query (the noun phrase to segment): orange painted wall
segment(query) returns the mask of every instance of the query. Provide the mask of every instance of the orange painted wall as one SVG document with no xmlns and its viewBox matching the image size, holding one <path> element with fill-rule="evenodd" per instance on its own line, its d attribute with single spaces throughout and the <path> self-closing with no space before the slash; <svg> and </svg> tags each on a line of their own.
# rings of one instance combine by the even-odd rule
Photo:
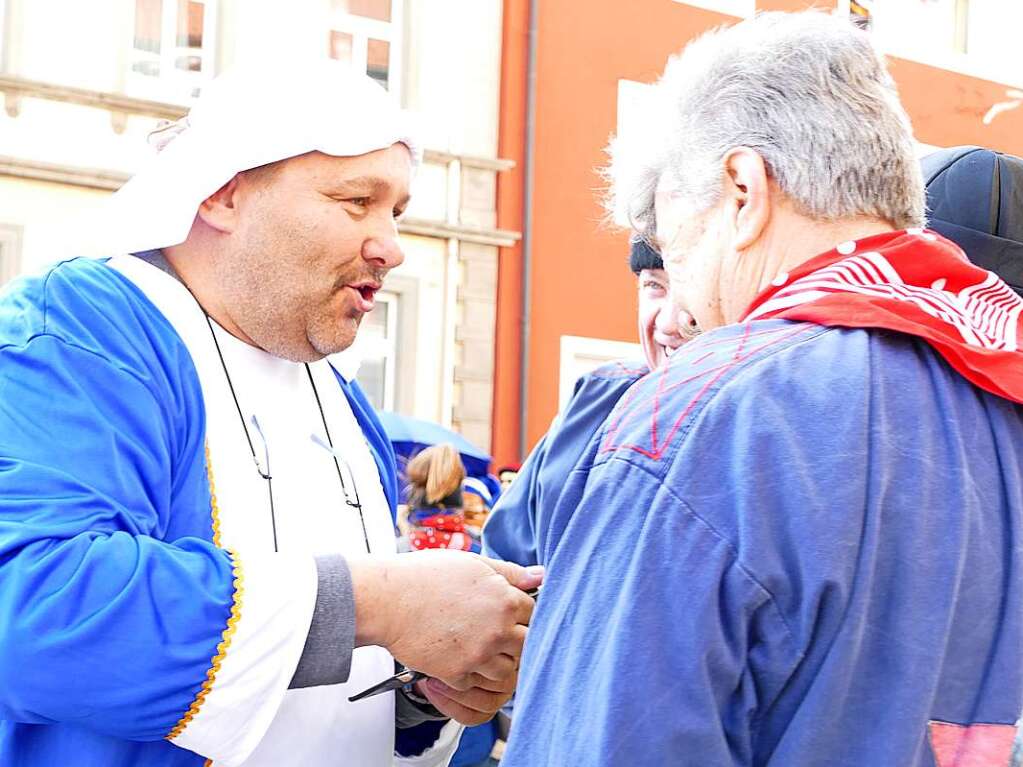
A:
<svg viewBox="0 0 1023 767">
<path fill-rule="evenodd" d="M 836 6 L 836 0 L 816 0 L 813 2 L 807 2 L 807 0 L 757 0 L 756 6 L 758 11 L 781 11 L 790 12 L 803 10 L 809 7 L 825 10 L 833 10 Z"/>
<path fill-rule="evenodd" d="M 978 79 L 899 58 L 889 58 L 889 67 L 897 83 L 901 99 L 912 121 L 916 138 L 921 142 L 938 146 L 977 145 L 1023 156 L 1023 108 L 999 114 L 989 125 L 982 124 L 983 117 L 992 105 L 1006 101 L 1006 85 Z"/>
<path fill-rule="evenodd" d="M 539 3 L 537 69 L 533 251 L 533 275 L 530 286 L 532 310 L 527 399 L 528 449 L 544 433 L 557 409 L 560 336 L 565 334 L 634 341 L 635 286 L 626 266 L 627 235 L 603 229 L 597 192 L 600 181 L 595 171 L 604 161 L 603 149 L 616 125 L 618 79 L 653 82 L 669 56 L 700 32 L 735 19 L 668 0 L 561 0 Z M 945 146 L 973 143 L 1023 155 L 1023 108 L 1001 115 L 988 127 L 981 120 L 992 104 L 1005 100 L 1006 87 L 894 58 L 891 67 L 920 142 Z M 503 252 L 499 289 L 498 371 L 516 369 L 506 357 L 513 346 L 512 312 L 501 313 L 506 291 L 519 300 L 520 253 Z M 518 457 L 518 402 L 508 394 L 495 399 L 494 452 L 499 463 Z M 502 116 L 502 155 L 517 158 L 507 137 L 522 138 L 525 118 L 524 101 L 520 113 Z M 814 4 L 800 0 L 760 0 L 760 8 L 794 9 Z M 504 75 L 524 84 L 523 74 L 505 69 Z M 516 227 L 510 214 L 500 219 L 503 226 Z M 506 11 L 525 0 L 507 0 Z M 498 381 L 498 392 L 509 386 L 509 381 Z"/>
<path fill-rule="evenodd" d="M 604 161 L 603 149 L 616 127 L 618 79 L 646 82 L 656 80 L 669 54 L 706 28 L 728 21 L 728 17 L 663 0 L 618 1 L 562 0 L 540 3 L 537 62 L 533 265 L 527 427 L 530 446 L 545 432 L 557 408 L 560 336 L 569 334 L 635 342 L 635 284 L 627 265 L 627 234 L 610 232 L 601 226 L 603 214 L 596 192 L 601 183 L 595 171 Z"/>
</svg>

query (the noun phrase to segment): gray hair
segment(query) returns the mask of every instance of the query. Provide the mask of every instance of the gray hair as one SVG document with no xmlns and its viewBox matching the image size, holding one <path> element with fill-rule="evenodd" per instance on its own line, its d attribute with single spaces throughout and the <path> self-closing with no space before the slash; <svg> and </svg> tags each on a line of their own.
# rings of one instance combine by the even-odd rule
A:
<svg viewBox="0 0 1023 767">
<path fill-rule="evenodd" d="M 723 171 L 722 158 L 734 147 L 750 147 L 763 158 L 769 175 L 802 214 L 825 222 L 864 215 L 884 219 L 899 228 L 923 225 L 925 194 L 909 121 L 883 60 L 867 35 L 842 19 L 817 11 L 797 13 L 763 13 L 736 25 L 707 32 L 671 59 L 651 95 L 643 131 L 613 140 L 608 150 L 612 160 L 605 172 L 611 186 L 607 204 L 612 213 L 625 217 L 638 232 L 648 237 L 654 232 L 654 193 L 661 177 L 702 211 L 716 203 Z"/>
</svg>

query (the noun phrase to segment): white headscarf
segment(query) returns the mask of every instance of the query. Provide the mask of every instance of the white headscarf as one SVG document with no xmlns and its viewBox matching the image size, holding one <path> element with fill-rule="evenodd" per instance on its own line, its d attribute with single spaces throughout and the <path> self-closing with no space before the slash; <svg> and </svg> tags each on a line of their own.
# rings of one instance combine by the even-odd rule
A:
<svg viewBox="0 0 1023 767">
<path fill-rule="evenodd" d="M 241 171 L 314 151 L 341 157 L 358 156 L 401 143 L 409 147 L 415 169 L 423 153 L 414 136 L 409 118 L 378 83 L 340 63 L 326 60 L 294 66 L 241 70 L 220 77 L 207 84 L 187 117 L 154 133 L 152 142 L 159 152 L 109 200 L 106 247 L 108 252 L 137 252 L 178 245 L 186 239 L 201 203 Z"/>
</svg>

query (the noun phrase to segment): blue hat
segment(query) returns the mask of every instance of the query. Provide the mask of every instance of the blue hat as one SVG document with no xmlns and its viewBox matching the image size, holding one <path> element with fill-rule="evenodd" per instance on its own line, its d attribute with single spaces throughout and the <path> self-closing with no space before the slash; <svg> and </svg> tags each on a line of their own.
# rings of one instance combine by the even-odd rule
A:
<svg viewBox="0 0 1023 767">
<path fill-rule="evenodd" d="M 472 493 L 482 498 L 487 508 L 491 508 L 493 504 L 493 495 L 483 480 L 475 477 L 467 477 L 463 482 L 462 488 L 464 493 Z"/>
</svg>

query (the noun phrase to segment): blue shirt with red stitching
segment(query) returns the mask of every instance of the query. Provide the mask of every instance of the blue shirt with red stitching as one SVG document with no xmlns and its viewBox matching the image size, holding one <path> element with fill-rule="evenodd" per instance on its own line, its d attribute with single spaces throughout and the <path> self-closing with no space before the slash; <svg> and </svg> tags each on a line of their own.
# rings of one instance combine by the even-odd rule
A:
<svg viewBox="0 0 1023 767">
<path fill-rule="evenodd" d="M 776 320 L 720 328 L 691 343 L 627 392 L 556 495 L 551 495 L 545 542 L 547 573 L 523 656 L 513 732 L 502 767 L 638 765 L 708 766 L 730 765 L 948 767 L 1012 764 L 1023 685 L 1023 407 L 973 387 L 920 340 L 887 331 L 849 330 Z"/>
</svg>

